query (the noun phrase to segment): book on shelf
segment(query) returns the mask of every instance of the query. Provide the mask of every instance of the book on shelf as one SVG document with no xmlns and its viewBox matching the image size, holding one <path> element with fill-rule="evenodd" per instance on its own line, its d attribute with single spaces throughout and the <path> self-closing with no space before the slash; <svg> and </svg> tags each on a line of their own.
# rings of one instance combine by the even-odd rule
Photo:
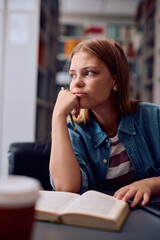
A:
<svg viewBox="0 0 160 240">
<path fill-rule="evenodd" d="M 97 191 L 90 190 L 86 192 L 81 195 L 74 193 L 67 192 L 49 191 L 40 191 L 40 195 L 35 207 L 35 219 L 38 220 L 55 222 L 72 225 L 75 225 L 83 227 L 88 227 L 116 231 L 120 230 L 128 215 L 130 211 L 128 203 L 126 203 L 111 196 Z"/>
<path fill-rule="evenodd" d="M 64 54 L 67 56 L 69 56 L 71 53 L 73 49 L 73 48 L 82 40 L 69 38 L 65 40 L 64 43 Z"/>
</svg>

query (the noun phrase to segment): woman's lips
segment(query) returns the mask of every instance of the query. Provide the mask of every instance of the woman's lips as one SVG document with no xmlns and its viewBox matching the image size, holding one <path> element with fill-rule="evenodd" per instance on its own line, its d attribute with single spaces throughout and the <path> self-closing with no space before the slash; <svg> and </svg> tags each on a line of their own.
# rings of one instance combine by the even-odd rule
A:
<svg viewBox="0 0 160 240">
<path fill-rule="evenodd" d="M 78 92 L 73 93 L 78 97 L 85 97 L 87 94 L 86 93 Z"/>
</svg>

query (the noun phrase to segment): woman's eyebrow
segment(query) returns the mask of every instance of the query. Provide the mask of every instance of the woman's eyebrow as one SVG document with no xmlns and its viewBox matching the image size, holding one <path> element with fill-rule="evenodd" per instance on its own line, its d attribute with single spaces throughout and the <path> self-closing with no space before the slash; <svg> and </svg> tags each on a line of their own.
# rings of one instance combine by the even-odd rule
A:
<svg viewBox="0 0 160 240">
<path fill-rule="evenodd" d="M 82 71 L 87 70 L 85 69 L 91 68 L 98 69 L 98 67 L 97 66 L 89 65 L 85 67 L 80 69 Z M 77 70 L 71 69 L 70 68 L 69 72 L 75 72 Z"/>
</svg>

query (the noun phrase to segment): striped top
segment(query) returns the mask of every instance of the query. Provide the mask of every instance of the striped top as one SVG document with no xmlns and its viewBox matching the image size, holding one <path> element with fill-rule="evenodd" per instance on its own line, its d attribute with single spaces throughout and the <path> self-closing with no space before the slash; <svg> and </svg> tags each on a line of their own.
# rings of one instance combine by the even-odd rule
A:
<svg viewBox="0 0 160 240">
<path fill-rule="evenodd" d="M 111 185 L 128 183 L 129 182 L 135 179 L 134 169 L 128 156 L 123 145 L 120 141 L 118 137 L 118 135 L 114 136 L 116 137 L 110 138 L 111 142 L 111 151 L 110 155 L 108 172 L 106 177 L 107 181 L 107 184 Z"/>
</svg>

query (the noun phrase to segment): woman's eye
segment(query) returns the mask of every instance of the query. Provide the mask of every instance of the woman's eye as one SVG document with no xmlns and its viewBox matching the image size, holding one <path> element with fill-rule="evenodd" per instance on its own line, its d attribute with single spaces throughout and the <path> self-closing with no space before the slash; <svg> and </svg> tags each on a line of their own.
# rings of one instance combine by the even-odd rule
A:
<svg viewBox="0 0 160 240">
<path fill-rule="evenodd" d="M 92 71 L 86 71 L 86 75 L 91 76 L 94 74 Z"/>
<path fill-rule="evenodd" d="M 70 74 L 70 76 L 73 80 L 76 76 L 75 74 Z"/>
</svg>

